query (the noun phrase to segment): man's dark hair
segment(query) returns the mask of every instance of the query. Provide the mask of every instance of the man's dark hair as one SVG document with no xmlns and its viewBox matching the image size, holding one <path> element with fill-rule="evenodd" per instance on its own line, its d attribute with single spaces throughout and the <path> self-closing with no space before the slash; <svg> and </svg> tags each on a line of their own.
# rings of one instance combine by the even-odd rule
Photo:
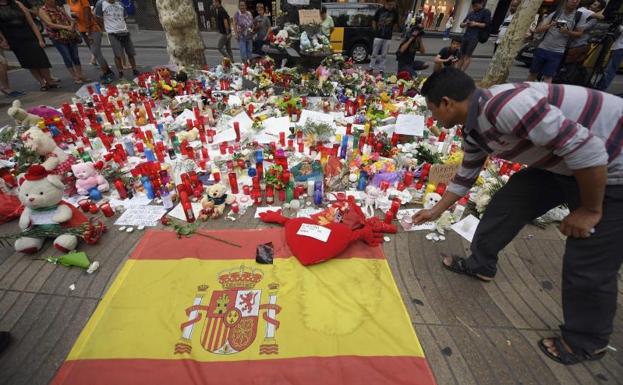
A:
<svg viewBox="0 0 623 385">
<path fill-rule="evenodd" d="M 604 0 L 594 0 L 596 1 L 600 4 L 599 6 L 599 10 L 603 10 L 606 6 L 606 1 Z"/>
<path fill-rule="evenodd" d="M 462 43 L 462 39 L 461 36 L 453 36 L 451 39 L 451 43 L 454 42 Z"/>
<path fill-rule="evenodd" d="M 421 94 L 430 102 L 436 105 L 439 105 L 443 97 L 447 97 L 456 101 L 464 101 L 471 95 L 476 88 L 475 84 L 472 78 L 459 69 L 450 67 L 446 67 L 428 77 L 421 90 Z"/>
<path fill-rule="evenodd" d="M 326 7 L 322 6 L 320 10 L 320 14 L 326 14 L 327 12 L 327 11 Z"/>
<path fill-rule="evenodd" d="M 471 5 L 480 4 L 484 4 L 484 0 L 472 0 L 471 3 Z"/>
</svg>

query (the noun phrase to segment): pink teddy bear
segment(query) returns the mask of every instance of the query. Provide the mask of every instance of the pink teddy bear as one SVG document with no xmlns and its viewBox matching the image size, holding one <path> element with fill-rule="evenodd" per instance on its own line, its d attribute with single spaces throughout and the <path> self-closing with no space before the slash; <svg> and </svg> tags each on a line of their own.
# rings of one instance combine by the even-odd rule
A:
<svg viewBox="0 0 623 385">
<path fill-rule="evenodd" d="M 97 172 L 92 162 L 85 162 L 83 163 L 75 164 L 71 166 L 72 171 L 76 179 L 76 187 L 79 194 L 84 195 L 88 195 L 90 189 L 96 187 L 101 192 L 109 191 L 109 184 L 103 176 Z"/>
</svg>

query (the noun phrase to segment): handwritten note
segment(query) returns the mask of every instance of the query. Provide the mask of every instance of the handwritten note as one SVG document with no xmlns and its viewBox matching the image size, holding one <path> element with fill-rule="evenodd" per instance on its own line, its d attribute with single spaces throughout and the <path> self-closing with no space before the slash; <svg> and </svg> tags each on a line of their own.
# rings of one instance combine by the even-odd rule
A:
<svg viewBox="0 0 623 385">
<path fill-rule="evenodd" d="M 136 206 L 128 209 L 119 217 L 115 223 L 115 225 L 122 226 L 139 226 L 152 227 L 157 225 L 161 217 L 167 212 L 162 206 Z"/>
<path fill-rule="evenodd" d="M 305 10 L 302 9 L 298 11 L 299 13 L 299 24 L 301 25 L 314 24 L 320 24 L 322 21 L 320 17 L 320 13 L 318 9 L 315 9 Z"/>
<path fill-rule="evenodd" d="M 423 136 L 425 126 L 424 117 L 420 115 L 406 114 L 400 114 L 396 120 L 395 131 L 398 134 L 404 135 Z"/>
<path fill-rule="evenodd" d="M 429 174 L 429 179 L 430 183 L 436 184 L 441 183 L 448 184 L 448 182 L 452 180 L 459 168 L 459 165 L 448 165 L 436 164 L 431 167 Z"/>
<path fill-rule="evenodd" d="M 331 230 L 322 226 L 303 223 L 296 234 L 309 237 L 319 240 L 323 242 L 327 242 L 331 232 Z"/>
<path fill-rule="evenodd" d="M 302 126 L 307 122 L 305 121 L 310 120 L 317 123 L 321 123 L 334 124 L 334 118 L 332 115 L 315 111 L 309 110 L 303 110 L 298 124 Z"/>
</svg>

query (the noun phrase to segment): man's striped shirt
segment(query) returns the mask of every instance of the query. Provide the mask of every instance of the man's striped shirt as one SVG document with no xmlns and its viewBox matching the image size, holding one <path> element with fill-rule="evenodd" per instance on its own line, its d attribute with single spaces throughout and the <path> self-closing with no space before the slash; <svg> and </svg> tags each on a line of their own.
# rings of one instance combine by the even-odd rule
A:
<svg viewBox="0 0 623 385">
<path fill-rule="evenodd" d="M 573 170 L 608 164 L 608 184 L 623 184 L 623 99 L 610 94 L 577 86 L 563 85 L 549 85 L 545 83 L 519 83 L 494 86 L 489 89 L 477 89 L 470 98 L 469 112 L 464 129 L 464 157 L 462 165 L 447 190 L 464 196 L 475 182 L 488 156 L 493 156 L 564 175 L 572 175 Z"/>
</svg>

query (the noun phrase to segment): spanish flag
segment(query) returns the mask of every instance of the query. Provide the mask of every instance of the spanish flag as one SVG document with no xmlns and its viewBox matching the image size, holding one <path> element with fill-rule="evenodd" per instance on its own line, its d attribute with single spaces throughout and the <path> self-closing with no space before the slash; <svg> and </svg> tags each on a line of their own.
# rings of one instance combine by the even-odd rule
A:
<svg viewBox="0 0 623 385">
<path fill-rule="evenodd" d="M 313 266 L 303 267 L 287 248 L 283 228 L 260 230 L 228 230 L 209 232 L 215 237 L 239 244 L 241 248 L 199 235 L 180 239 L 172 231 L 147 231 L 95 311 L 52 383 L 56 385 L 80 385 L 291 384 L 295 385 L 406 384 L 434 385 L 435 382 L 381 249 L 369 247 L 360 242 L 354 243 L 338 258 Z M 272 242 L 274 249 L 274 264 L 257 264 L 255 258 L 257 245 Z"/>
</svg>

